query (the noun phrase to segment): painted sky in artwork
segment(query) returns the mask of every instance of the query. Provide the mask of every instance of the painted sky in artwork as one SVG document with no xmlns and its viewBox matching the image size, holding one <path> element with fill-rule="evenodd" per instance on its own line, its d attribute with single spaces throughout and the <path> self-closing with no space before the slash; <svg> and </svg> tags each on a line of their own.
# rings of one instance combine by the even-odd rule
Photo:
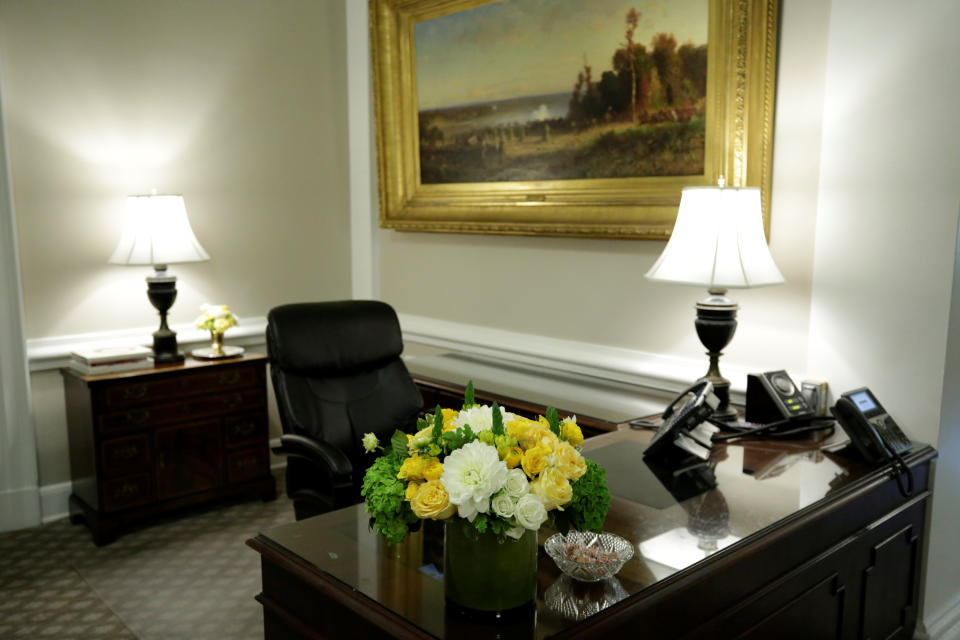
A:
<svg viewBox="0 0 960 640">
<path fill-rule="evenodd" d="M 611 56 L 625 41 L 625 16 L 631 7 L 642 13 L 634 41 L 648 47 L 653 35 L 662 32 L 673 33 L 679 45 L 690 41 L 698 45 L 707 43 L 709 0 L 505 0 L 414 25 L 419 109 L 428 109 L 532 95 L 571 91 L 586 58 L 597 81 L 602 71 L 611 69 Z"/>
</svg>

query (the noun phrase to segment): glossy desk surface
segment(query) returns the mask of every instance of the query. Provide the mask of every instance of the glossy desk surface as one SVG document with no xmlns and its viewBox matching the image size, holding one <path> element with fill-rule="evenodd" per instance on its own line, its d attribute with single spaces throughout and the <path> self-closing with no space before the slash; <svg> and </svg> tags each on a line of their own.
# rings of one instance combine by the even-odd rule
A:
<svg viewBox="0 0 960 640">
<path fill-rule="evenodd" d="M 541 529 L 537 605 L 510 624 L 496 626 L 498 638 L 509 628 L 509 637 L 546 638 L 571 627 L 623 599 L 639 594 L 676 574 L 691 571 L 709 557 L 727 554 L 800 512 L 844 493 L 849 487 L 875 473 L 875 469 L 851 457 L 827 451 L 846 439 L 841 432 L 824 441 L 756 441 L 715 446 L 710 460 L 717 486 L 694 495 L 685 489 L 697 484 L 696 478 L 664 472 L 661 481 L 641 456 L 652 431 L 624 429 L 587 440 L 583 454 L 605 465 L 613 502 L 604 528 L 633 542 L 636 553 L 613 580 L 587 586 L 564 577 L 541 547 L 549 532 Z M 260 536 L 260 541 L 294 555 L 306 565 L 364 595 L 436 637 L 481 637 L 489 631 L 446 610 L 442 577 L 436 569 L 442 558 L 442 527 L 427 528 L 409 537 L 405 543 L 391 547 L 369 529 L 363 505 L 359 505 L 270 530 Z"/>
</svg>

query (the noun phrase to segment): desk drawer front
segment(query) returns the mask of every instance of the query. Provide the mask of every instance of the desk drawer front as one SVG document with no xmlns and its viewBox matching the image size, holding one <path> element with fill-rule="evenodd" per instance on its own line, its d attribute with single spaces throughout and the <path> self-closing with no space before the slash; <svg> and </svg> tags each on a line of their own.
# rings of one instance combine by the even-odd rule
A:
<svg viewBox="0 0 960 640">
<path fill-rule="evenodd" d="M 225 435 L 226 446 L 231 448 L 241 446 L 261 443 L 267 441 L 267 417 L 264 412 L 231 416 L 224 419 Z"/>
<path fill-rule="evenodd" d="M 151 479 L 149 474 L 137 474 L 103 482 L 103 511 L 113 511 L 145 504 L 153 500 Z"/>
<path fill-rule="evenodd" d="M 235 411 L 239 412 L 262 407 L 264 401 L 262 392 L 256 388 L 208 396 L 197 397 L 150 407 L 139 408 L 133 407 L 125 411 L 106 413 L 100 416 L 99 425 L 101 432 L 108 433 L 148 428 L 156 425 L 222 414 Z"/>
<path fill-rule="evenodd" d="M 113 384 L 104 390 L 104 406 L 106 410 L 152 403 L 178 397 L 217 392 L 222 392 L 254 386 L 259 382 L 258 368 L 251 366 L 239 366 L 223 369 L 211 370 L 152 380 Z"/>
<path fill-rule="evenodd" d="M 102 443 L 101 447 L 102 461 L 102 466 L 104 473 L 113 475 L 127 471 L 133 471 L 147 468 L 151 461 L 148 438 L 145 434 L 135 436 L 109 440 Z"/>
</svg>

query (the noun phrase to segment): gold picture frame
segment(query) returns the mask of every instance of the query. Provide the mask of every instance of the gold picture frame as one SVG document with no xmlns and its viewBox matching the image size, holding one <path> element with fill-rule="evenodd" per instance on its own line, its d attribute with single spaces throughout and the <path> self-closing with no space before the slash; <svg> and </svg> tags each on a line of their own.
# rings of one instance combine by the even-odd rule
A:
<svg viewBox="0 0 960 640">
<path fill-rule="evenodd" d="M 377 144 L 380 226 L 402 231 L 661 239 L 668 238 L 673 226 L 683 186 L 715 185 L 721 175 L 729 186 L 760 186 L 765 230 L 769 232 L 777 11 L 777 0 L 709 0 L 709 10 L 703 175 L 555 180 L 524 182 L 476 182 L 428 184 L 421 183 L 414 28 L 417 23 L 485 5 L 489 0 L 369 0 L 371 47 Z"/>
</svg>

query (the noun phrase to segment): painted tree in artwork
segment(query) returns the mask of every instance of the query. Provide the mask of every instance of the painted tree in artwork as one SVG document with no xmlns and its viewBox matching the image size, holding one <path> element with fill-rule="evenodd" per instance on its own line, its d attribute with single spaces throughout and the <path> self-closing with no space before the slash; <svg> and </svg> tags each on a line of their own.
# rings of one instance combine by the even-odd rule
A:
<svg viewBox="0 0 960 640">
<path fill-rule="evenodd" d="M 682 64 L 677 51 L 677 43 L 673 34 L 659 33 L 653 37 L 651 56 L 665 93 L 665 102 L 671 107 L 675 105 L 680 96 L 682 76 Z"/>
<path fill-rule="evenodd" d="M 636 29 L 638 25 L 641 14 L 635 8 L 631 8 L 626 15 L 626 24 L 627 26 L 625 35 L 626 43 L 626 57 L 630 68 L 631 100 L 631 118 L 634 125 L 638 123 L 637 104 L 637 86 L 639 78 L 639 71 L 637 67 L 637 62 L 635 54 L 635 45 L 633 38 Z M 614 62 L 616 66 L 616 59 Z"/>
</svg>

